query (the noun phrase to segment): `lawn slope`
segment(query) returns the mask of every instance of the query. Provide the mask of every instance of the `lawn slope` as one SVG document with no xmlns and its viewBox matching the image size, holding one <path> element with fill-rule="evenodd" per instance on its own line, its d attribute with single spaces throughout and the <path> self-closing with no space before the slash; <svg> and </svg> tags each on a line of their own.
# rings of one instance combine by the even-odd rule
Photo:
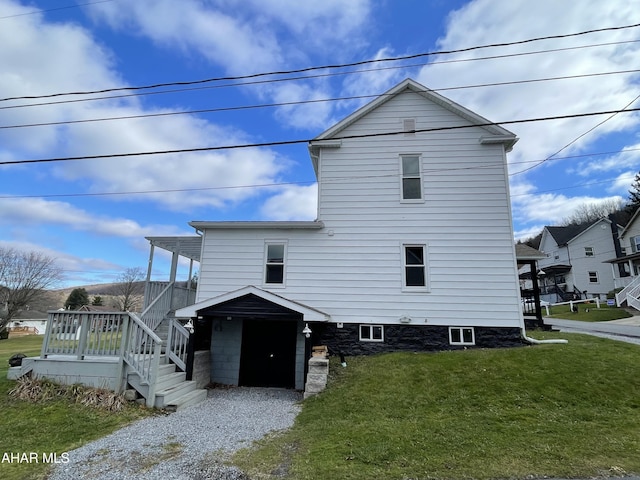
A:
<svg viewBox="0 0 640 480">
<path fill-rule="evenodd" d="M 332 378 L 327 391 L 306 401 L 293 429 L 238 454 L 233 461 L 256 478 L 276 478 L 271 474 L 287 472 L 290 479 L 337 478 L 341 479 L 504 478 L 523 478 L 528 476 L 581 477 L 640 472 L 640 347 L 589 336 L 553 333 L 545 335 L 570 339 L 568 345 L 543 345 L 531 347 L 413 354 L 407 353 L 348 359 L 349 366 L 343 370 L 337 362 L 332 363 Z"/>
</svg>

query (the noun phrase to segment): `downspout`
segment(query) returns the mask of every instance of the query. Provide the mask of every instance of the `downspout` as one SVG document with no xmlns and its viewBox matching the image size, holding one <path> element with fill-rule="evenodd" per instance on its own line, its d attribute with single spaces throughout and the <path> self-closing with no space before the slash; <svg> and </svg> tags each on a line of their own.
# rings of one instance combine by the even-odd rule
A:
<svg viewBox="0 0 640 480">
<path fill-rule="evenodd" d="M 538 340 L 527 336 L 524 327 L 521 330 L 521 336 L 522 340 L 532 345 L 549 344 L 567 344 L 569 340 L 563 339 L 558 339 Z"/>
</svg>

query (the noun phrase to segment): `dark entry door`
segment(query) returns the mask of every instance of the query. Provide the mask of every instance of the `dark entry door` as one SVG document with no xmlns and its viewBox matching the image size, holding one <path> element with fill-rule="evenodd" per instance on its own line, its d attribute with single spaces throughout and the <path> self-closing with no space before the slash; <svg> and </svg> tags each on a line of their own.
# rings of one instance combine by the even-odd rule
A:
<svg viewBox="0 0 640 480">
<path fill-rule="evenodd" d="M 240 372 L 240 384 L 246 386 L 290 388 L 295 388 L 295 369 L 297 325 L 297 321 L 262 320 L 245 319 L 243 325 Z"/>
</svg>

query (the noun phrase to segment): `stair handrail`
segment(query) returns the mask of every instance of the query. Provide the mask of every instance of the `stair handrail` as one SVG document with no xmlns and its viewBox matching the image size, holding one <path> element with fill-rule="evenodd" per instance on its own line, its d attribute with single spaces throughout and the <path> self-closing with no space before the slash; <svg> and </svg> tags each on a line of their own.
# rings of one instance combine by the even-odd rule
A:
<svg viewBox="0 0 640 480">
<path fill-rule="evenodd" d="M 634 290 L 640 287 L 640 276 L 635 276 L 633 280 L 625 287 L 619 292 L 615 296 L 617 306 L 620 307 L 625 300 L 628 303 L 628 297 L 632 295 Z"/>
<path fill-rule="evenodd" d="M 173 362 L 177 367 L 183 371 L 187 371 L 188 351 L 189 341 L 191 333 L 175 318 L 170 318 L 169 325 L 166 350 L 169 360 Z"/>
<path fill-rule="evenodd" d="M 134 313 L 129 312 L 129 326 L 124 341 L 122 357 L 125 362 L 138 374 L 142 382 L 147 384 L 149 387 L 146 403 L 147 407 L 154 407 L 155 401 L 156 381 L 164 342 L 157 334 Z"/>
<path fill-rule="evenodd" d="M 171 309 L 171 294 L 174 282 L 169 282 L 167 285 L 145 309 L 140 315 L 140 319 L 153 330 L 155 330 Z"/>
</svg>

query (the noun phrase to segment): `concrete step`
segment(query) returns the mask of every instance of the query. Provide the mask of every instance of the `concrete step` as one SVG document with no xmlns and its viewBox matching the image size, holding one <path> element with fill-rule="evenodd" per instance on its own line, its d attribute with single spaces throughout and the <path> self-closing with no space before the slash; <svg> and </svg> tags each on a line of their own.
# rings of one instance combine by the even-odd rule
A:
<svg viewBox="0 0 640 480">
<path fill-rule="evenodd" d="M 156 382 L 156 391 L 168 389 L 168 388 L 181 383 L 186 380 L 186 372 L 175 372 L 167 374 L 160 376 L 158 376 Z"/>
<path fill-rule="evenodd" d="M 170 411 L 179 411 L 188 407 L 199 403 L 203 401 L 207 398 L 207 390 L 202 389 L 198 389 L 190 392 L 174 400 L 169 404 L 165 408 Z"/>
<path fill-rule="evenodd" d="M 154 406 L 158 408 L 164 408 L 180 397 L 196 389 L 196 381 L 185 381 L 162 390 L 156 391 L 156 397 Z"/>
</svg>

